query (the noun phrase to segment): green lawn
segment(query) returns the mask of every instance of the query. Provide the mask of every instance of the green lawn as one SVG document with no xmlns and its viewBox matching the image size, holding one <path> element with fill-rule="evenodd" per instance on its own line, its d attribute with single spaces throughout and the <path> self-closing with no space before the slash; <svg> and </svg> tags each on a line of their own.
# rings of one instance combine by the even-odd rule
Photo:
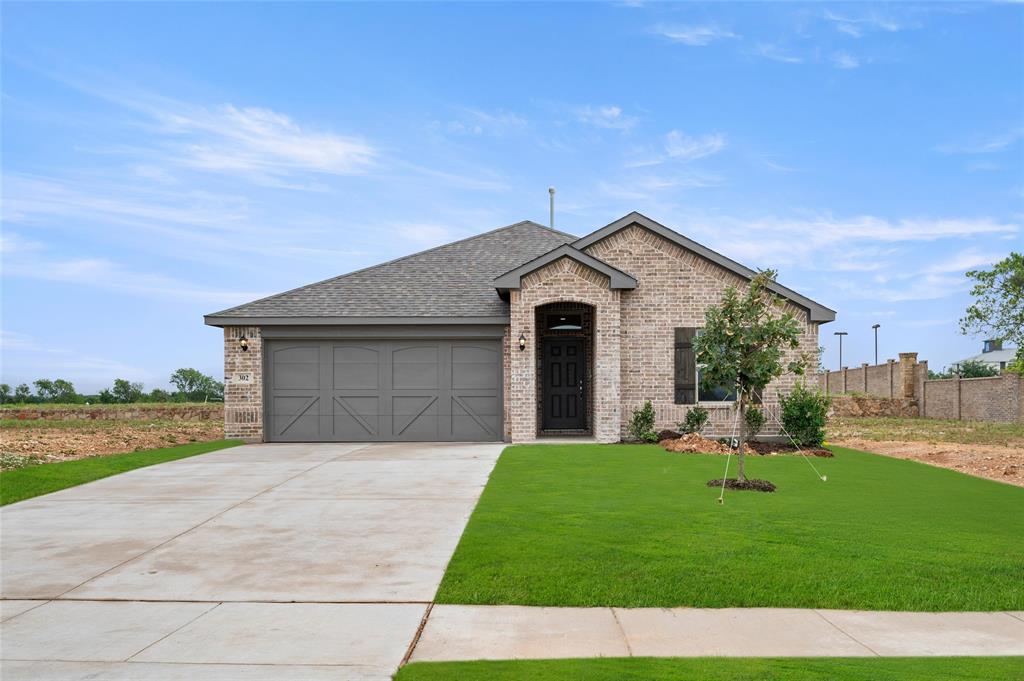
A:
<svg viewBox="0 0 1024 681">
<path fill-rule="evenodd" d="M 414 663 L 401 668 L 395 677 L 395 681 L 539 681 L 934 681 L 939 679 L 951 681 L 1021 681 L 1024 677 L 1024 658 L 960 658 L 601 658 L 591 659 Z"/>
<path fill-rule="evenodd" d="M 1024 489 L 972 477 L 918 463 L 836 448 L 834 458 L 812 460 L 829 479 L 821 482 L 801 457 L 749 457 L 747 475 L 776 482 L 777 493 L 727 492 L 724 506 L 717 504 L 718 490 L 705 487 L 706 481 L 723 475 L 724 456 L 671 454 L 651 445 L 530 445 L 507 448 L 502 455 L 448 567 L 436 598 L 441 603 L 648 607 L 802 607 L 848 609 L 940 611 L 1024 610 Z"/>
<path fill-rule="evenodd" d="M 201 454 L 242 444 L 241 440 L 218 440 L 116 455 L 92 457 L 73 461 L 34 465 L 0 473 L 0 506 L 56 491 L 138 468 Z"/>
</svg>

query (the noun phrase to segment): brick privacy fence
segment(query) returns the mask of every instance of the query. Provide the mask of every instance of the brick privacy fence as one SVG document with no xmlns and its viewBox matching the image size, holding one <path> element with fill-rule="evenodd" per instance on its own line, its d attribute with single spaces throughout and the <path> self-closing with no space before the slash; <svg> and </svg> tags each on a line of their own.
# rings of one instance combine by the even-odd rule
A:
<svg viewBox="0 0 1024 681">
<path fill-rule="evenodd" d="M 880 365 L 863 365 L 853 369 L 845 367 L 840 371 L 831 371 L 818 374 L 818 387 L 832 395 L 864 395 L 881 399 L 899 408 L 884 415 L 1005 422 L 1024 422 L 1024 376 L 1008 373 L 996 377 L 976 378 L 927 379 L 928 361 L 917 362 L 917 353 L 900 353 L 899 362 L 891 359 Z M 840 398 L 833 412 L 838 415 L 856 415 L 859 409 L 865 416 L 873 409 L 880 416 L 879 407 L 868 409 L 862 404 L 852 404 L 845 398 Z"/>
<path fill-rule="evenodd" d="M 29 420 L 56 420 L 60 421 L 75 420 L 174 420 L 191 421 L 222 420 L 224 412 L 223 404 L 210 404 L 206 405 L 177 405 L 143 406 L 134 405 L 94 407 L 86 405 L 55 408 L 21 407 L 0 410 L 0 417 L 6 419 Z"/>
</svg>

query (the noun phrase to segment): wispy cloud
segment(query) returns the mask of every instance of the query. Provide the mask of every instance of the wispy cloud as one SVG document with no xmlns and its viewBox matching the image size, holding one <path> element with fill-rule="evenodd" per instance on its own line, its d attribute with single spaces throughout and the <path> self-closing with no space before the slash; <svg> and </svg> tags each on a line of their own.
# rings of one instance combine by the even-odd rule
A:
<svg viewBox="0 0 1024 681">
<path fill-rule="evenodd" d="M 72 375 L 77 390 L 93 391 L 109 386 L 115 376 L 137 381 L 148 377 L 142 368 L 116 360 L 97 356 L 42 342 L 27 334 L 4 329 L 0 331 L 0 347 L 5 357 L 5 378 L 13 383 L 28 382 L 39 377 L 58 377 Z"/>
<path fill-rule="evenodd" d="M 804 62 L 802 58 L 789 52 L 777 45 L 769 43 L 759 43 L 755 46 L 756 54 L 767 59 L 784 63 L 797 64 Z"/>
<path fill-rule="evenodd" d="M 985 154 L 1001 152 L 1011 147 L 1024 138 L 1024 127 L 1019 127 L 1005 132 L 991 135 L 977 135 L 965 140 L 943 144 L 934 148 L 937 152 L 949 154 Z"/>
<path fill-rule="evenodd" d="M 860 60 L 849 53 L 844 51 L 838 51 L 833 54 L 831 58 L 833 63 L 837 68 L 850 70 L 858 68 L 861 64 Z"/>
<path fill-rule="evenodd" d="M 4 275 L 17 278 L 56 282 L 100 288 L 135 297 L 179 301 L 192 301 L 210 305 L 232 305 L 263 297 L 267 293 L 256 291 L 227 291 L 220 287 L 203 288 L 191 282 L 151 272 L 131 269 L 108 259 L 87 257 L 63 258 L 41 255 L 22 257 L 5 262 Z"/>
<path fill-rule="evenodd" d="M 459 118 L 444 124 L 444 129 L 448 132 L 454 134 L 467 134 L 477 136 L 486 135 L 501 136 L 512 132 L 526 129 L 529 125 L 528 120 L 522 116 L 513 112 L 502 110 L 491 112 L 473 108 L 461 108 Z"/>
<path fill-rule="evenodd" d="M 678 175 L 655 175 L 651 174 L 634 177 L 616 182 L 608 181 L 602 181 L 598 183 L 598 190 L 602 197 L 616 200 L 631 201 L 649 201 L 654 200 L 662 193 L 687 189 L 697 189 L 721 186 L 724 182 L 720 177 L 711 174 L 695 173 Z"/>
<path fill-rule="evenodd" d="M 740 37 L 735 33 L 712 24 L 704 25 L 672 25 L 660 24 L 649 29 L 654 33 L 675 42 L 693 46 L 705 46 L 715 41 Z"/>
<path fill-rule="evenodd" d="M 832 22 L 836 30 L 856 38 L 862 37 L 865 33 L 873 31 L 896 32 L 909 28 L 907 24 L 900 22 L 889 16 L 885 16 L 873 10 L 856 16 L 841 14 L 827 9 L 822 16 L 828 21 Z"/>
<path fill-rule="evenodd" d="M 638 122 L 636 117 L 625 115 L 620 107 L 612 105 L 598 106 L 588 106 L 576 109 L 576 116 L 580 122 L 600 128 L 620 130 L 630 130 Z"/>
<path fill-rule="evenodd" d="M 200 107 L 182 107 L 175 111 L 153 112 L 166 134 L 182 139 L 179 148 L 182 162 L 193 167 L 211 171 L 260 173 L 269 176 L 281 175 L 296 171 L 342 175 L 364 173 L 373 162 L 378 153 L 374 147 L 362 139 L 300 125 L 287 115 L 266 108 L 237 106 L 226 104 L 211 109 Z"/>
<path fill-rule="evenodd" d="M 928 274 L 963 273 L 978 267 L 987 267 L 1006 257 L 1006 253 L 982 253 L 977 249 L 973 248 L 965 250 L 946 259 L 930 264 L 921 271 Z"/>
<path fill-rule="evenodd" d="M 403 223 L 394 228 L 395 235 L 404 243 L 410 243 L 421 248 L 437 246 L 449 243 L 460 238 L 450 226 L 428 223 Z"/>
<path fill-rule="evenodd" d="M 671 158 L 683 161 L 690 161 L 716 154 L 726 147 L 726 138 L 724 134 L 714 133 L 696 136 L 689 136 L 677 130 L 672 130 L 665 136 L 665 152 Z"/>
</svg>

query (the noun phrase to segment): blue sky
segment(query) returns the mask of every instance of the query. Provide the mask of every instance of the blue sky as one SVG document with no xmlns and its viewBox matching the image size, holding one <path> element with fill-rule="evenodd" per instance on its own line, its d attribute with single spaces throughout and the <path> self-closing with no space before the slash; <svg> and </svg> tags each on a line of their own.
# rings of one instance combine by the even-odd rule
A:
<svg viewBox="0 0 1024 681">
<path fill-rule="evenodd" d="M 635 209 L 749 266 L 778 268 L 780 281 L 839 311 L 837 321 L 821 328 L 827 366 L 838 365 L 833 331 L 845 330 L 844 364 L 872 360 L 871 324 L 881 323 L 881 356 L 914 349 L 937 367 L 976 353 L 981 340 L 959 335 L 956 322 L 968 302 L 965 269 L 989 264 L 1024 245 L 1024 6 L 1012 4 L 394 4 L 4 3 L 2 35 L 3 381 L 15 384 L 42 376 L 71 378 L 80 390 L 94 391 L 121 376 L 158 388 L 181 365 L 222 376 L 220 331 L 202 324 L 202 314 L 524 219 L 547 222 L 547 186 L 557 186 L 557 227 L 583 235 Z"/>
</svg>

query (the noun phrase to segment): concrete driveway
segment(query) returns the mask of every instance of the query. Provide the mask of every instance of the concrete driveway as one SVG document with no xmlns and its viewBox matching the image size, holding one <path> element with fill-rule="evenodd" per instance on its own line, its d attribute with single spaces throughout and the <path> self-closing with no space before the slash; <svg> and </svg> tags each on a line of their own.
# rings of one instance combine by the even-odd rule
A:
<svg viewBox="0 0 1024 681">
<path fill-rule="evenodd" d="M 503 444 L 254 444 L 145 468 L 3 508 L 0 513 L 2 540 L 0 675 L 5 679 L 351 679 L 390 678 L 411 643 Z"/>
</svg>

